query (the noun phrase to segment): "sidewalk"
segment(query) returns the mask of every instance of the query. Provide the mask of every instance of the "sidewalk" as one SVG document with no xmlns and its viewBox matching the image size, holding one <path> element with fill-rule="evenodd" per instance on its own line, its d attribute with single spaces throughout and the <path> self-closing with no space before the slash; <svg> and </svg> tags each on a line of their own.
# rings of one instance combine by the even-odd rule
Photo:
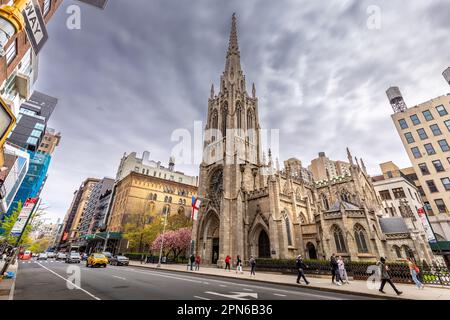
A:
<svg viewBox="0 0 450 320">
<path fill-rule="evenodd" d="M 7 271 L 10 272 L 10 271 L 15 273 L 15 277 L 13 279 L 9 279 L 3 278 L 5 279 L 0 279 L 0 300 L 10 300 L 10 295 L 12 295 L 14 291 L 14 287 L 16 279 L 18 267 L 18 260 L 14 265 L 10 265 Z M 0 270 L 3 266 L 4 262 L 2 260 L 0 263 Z"/>
<path fill-rule="evenodd" d="M 404 293 L 398 297 L 388 283 L 383 290 L 387 293 L 383 294 L 378 291 L 378 286 L 374 289 L 369 289 L 366 282 L 361 280 L 354 280 L 347 284 L 340 286 L 335 285 L 331 283 L 331 273 L 329 277 L 321 276 L 305 275 L 310 283 L 307 287 L 318 290 L 353 294 L 370 297 L 377 297 L 393 299 L 428 300 L 450 300 L 450 287 L 432 286 L 430 285 L 421 290 L 416 289 L 415 285 L 409 284 L 395 284 L 398 289 Z M 235 270 L 227 271 L 221 269 L 208 266 L 201 266 L 199 271 L 192 271 L 188 270 L 186 265 L 163 264 L 161 268 L 157 268 L 155 264 L 141 264 L 140 262 L 130 261 L 130 266 L 164 270 L 188 273 L 194 273 L 220 277 L 229 278 L 242 279 L 261 282 L 282 284 L 297 287 L 306 287 L 304 283 L 300 285 L 296 284 L 296 275 L 290 275 L 268 272 L 259 272 L 256 269 L 256 276 L 250 277 L 249 270 L 244 270 L 244 274 L 236 274 Z"/>
</svg>

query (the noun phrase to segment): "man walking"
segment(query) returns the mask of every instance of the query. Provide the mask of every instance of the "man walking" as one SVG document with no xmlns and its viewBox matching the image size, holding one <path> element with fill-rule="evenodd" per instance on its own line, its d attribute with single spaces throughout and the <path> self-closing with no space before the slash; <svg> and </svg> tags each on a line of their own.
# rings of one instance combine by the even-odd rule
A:
<svg viewBox="0 0 450 320">
<path fill-rule="evenodd" d="M 304 269 L 307 268 L 307 267 L 303 261 L 301 254 L 300 256 L 299 254 L 296 260 L 296 267 L 298 271 L 297 283 L 300 284 L 300 279 L 303 278 L 303 279 L 308 286 L 309 282 L 306 278 L 304 273 Z"/>
<path fill-rule="evenodd" d="M 250 276 L 256 276 L 255 273 L 256 261 L 253 256 L 251 256 L 249 262 L 251 267 L 251 271 Z"/>
<path fill-rule="evenodd" d="M 193 271 L 193 266 L 195 262 L 195 257 L 193 253 L 190 257 L 190 270 Z"/>
<path fill-rule="evenodd" d="M 198 271 L 199 271 L 201 260 L 201 258 L 198 254 L 195 259 L 195 270 Z"/>
<path fill-rule="evenodd" d="M 380 268 L 381 276 L 381 285 L 379 290 L 381 293 L 385 293 L 383 290 L 386 283 L 386 282 L 389 283 L 396 293 L 397 295 L 401 295 L 403 293 L 397 289 L 394 285 L 388 272 L 389 269 L 386 263 L 385 257 L 381 257 L 379 262 L 377 262 L 377 264 Z"/>
<path fill-rule="evenodd" d="M 333 253 L 330 259 L 330 263 L 332 274 L 332 283 L 337 285 L 339 286 L 341 285 L 340 281 L 341 281 L 339 274 L 339 266 L 336 258 L 335 253 Z M 335 281 L 336 279 L 336 283 Z"/>
</svg>

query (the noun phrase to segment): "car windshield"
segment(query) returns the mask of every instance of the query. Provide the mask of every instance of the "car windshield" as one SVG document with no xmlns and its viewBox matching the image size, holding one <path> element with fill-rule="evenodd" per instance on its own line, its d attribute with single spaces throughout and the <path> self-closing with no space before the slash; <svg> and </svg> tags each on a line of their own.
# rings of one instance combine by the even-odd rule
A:
<svg viewBox="0 0 450 320">
<path fill-rule="evenodd" d="M 94 258 L 101 259 L 106 258 L 105 255 L 101 254 L 94 254 Z"/>
<path fill-rule="evenodd" d="M 74 257 L 79 257 L 80 256 L 79 253 L 71 253 L 71 256 Z"/>
</svg>

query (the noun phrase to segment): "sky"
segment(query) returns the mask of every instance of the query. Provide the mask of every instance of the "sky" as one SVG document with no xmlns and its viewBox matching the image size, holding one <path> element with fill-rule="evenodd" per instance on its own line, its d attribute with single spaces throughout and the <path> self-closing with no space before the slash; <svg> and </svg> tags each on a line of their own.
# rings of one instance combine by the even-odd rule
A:
<svg viewBox="0 0 450 320">
<path fill-rule="evenodd" d="M 40 54 L 39 76 L 35 89 L 58 98 L 58 105 L 48 124 L 62 133 L 62 139 L 54 154 L 42 196 L 49 220 L 63 219 L 72 201 L 73 193 L 86 177 L 114 177 L 123 153 L 150 151 L 152 159 L 166 164 L 177 142 L 170 139 L 176 129 L 193 130 L 195 121 L 205 121 L 211 84 L 219 88 L 219 78 L 224 68 L 232 13 L 236 11 L 241 59 L 249 93 L 254 81 L 259 102 L 260 123 L 263 128 L 280 130 L 279 162 L 292 157 L 298 157 L 306 168 L 321 150 L 334 160 L 347 160 L 346 147 L 358 158 L 363 158 L 370 174 L 379 174 L 379 163 L 392 160 L 402 168 L 411 165 L 390 117 L 393 112 L 384 92 L 391 86 L 399 86 L 407 105 L 413 106 L 450 91 L 441 73 L 450 64 L 450 46 L 448 39 L 450 8 L 447 1 L 386 1 L 333 0 L 329 1 L 247 0 L 110 0 L 104 11 L 77 1 L 65 0 L 48 25 L 49 40 Z M 80 8 L 80 29 L 67 28 L 68 18 L 73 23 L 73 4 Z M 198 176 L 198 164 L 176 166 L 177 170 Z"/>
</svg>

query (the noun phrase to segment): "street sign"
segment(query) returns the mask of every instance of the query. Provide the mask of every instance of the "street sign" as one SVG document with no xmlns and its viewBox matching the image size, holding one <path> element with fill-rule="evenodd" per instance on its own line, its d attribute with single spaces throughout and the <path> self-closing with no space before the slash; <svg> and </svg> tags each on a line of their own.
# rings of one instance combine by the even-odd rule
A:
<svg viewBox="0 0 450 320">
<path fill-rule="evenodd" d="M 101 9 L 104 9 L 108 1 L 109 0 L 78 0 L 80 1 L 91 5 L 97 7 Z"/>
<path fill-rule="evenodd" d="M 10 132 L 11 132 L 15 125 L 16 121 L 16 119 L 10 108 L 2 98 L 0 96 L 0 147 L 2 147 Z"/>
<path fill-rule="evenodd" d="M 46 27 L 41 11 L 39 4 L 36 0 L 31 0 L 22 12 L 26 25 L 25 29 L 29 40 L 34 51 L 37 56 L 38 54 L 48 39 L 48 35 Z"/>
<path fill-rule="evenodd" d="M 26 201 L 22 208 L 22 209 L 11 231 L 11 235 L 15 236 L 19 236 L 22 232 L 29 218 L 37 204 L 38 198 L 30 198 L 26 200 Z"/>
</svg>

